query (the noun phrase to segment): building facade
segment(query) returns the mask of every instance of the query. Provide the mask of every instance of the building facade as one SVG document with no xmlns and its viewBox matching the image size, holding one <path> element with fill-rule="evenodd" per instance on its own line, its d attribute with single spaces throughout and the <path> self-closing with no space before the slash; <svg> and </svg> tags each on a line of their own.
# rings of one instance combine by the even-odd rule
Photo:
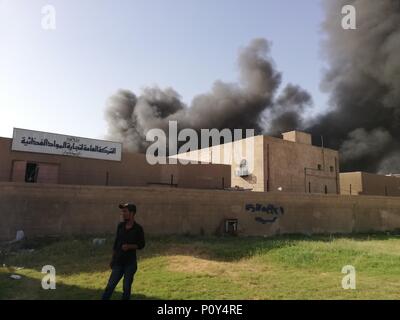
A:
<svg viewBox="0 0 400 320">
<path fill-rule="evenodd" d="M 340 173 L 340 189 L 342 195 L 366 195 L 389 196 L 400 196 L 400 178 L 396 175 L 387 176 L 383 175 L 374 174 L 363 172 L 350 172 L 346 173 Z"/>
<path fill-rule="evenodd" d="M 297 131 L 282 133 L 283 139 L 266 136 L 256 136 L 224 144 L 172 156 L 181 160 L 196 161 L 213 164 L 223 164 L 231 166 L 231 187 L 260 192 L 286 192 L 309 193 L 339 194 L 340 190 L 339 175 L 339 155 L 337 151 L 321 147 L 313 146 L 311 142 L 311 135 Z"/>
<path fill-rule="evenodd" d="M 0 181 L 9 182 L 46 183 L 55 184 L 78 185 L 121 186 L 159 186 L 204 189 L 222 189 L 230 185 L 230 166 L 224 165 L 185 165 L 179 164 L 163 165 L 159 164 L 151 165 L 147 162 L 145 154 L 122 152 L 121 161 L 112 161 L 84 158 L 68 155 L 55 155 L 51 154 L 17 151 L 12 150 L 12 139 L 6 138 L 0 138 Z"/>
<path fill-rule="evenodd" d="M 22 135 L 14 139 L 0 138 L 0 181 L 15 182 L 112 186 L 158 186 L 203 189 L 223 189 L 244 190 L 260 192 L 284 192 L 322 194 L 340 194 L 339 173 L 339 156 L 337 151 L 311 145 L 311 135 L 303 132 L 295 131 L 284 133 L 282 139 L 266 136 L 257 136 L 169 157 L 167 164 L 149 164 L 145 154 L 122 152 L 113 155 L 115 161 L 105 160 L 107 154 L 100 154 L 98 159 L 80 157 L 70 153 L 85 149 L 94 154 L 99 150 L 110 152 L 116 148 L 103 149 L 109 145 L 116 146 L 113 142 L 95 140 L 96 146 L 90 141 L 83 145 L 71 147 L 64 142 L 53 141 L 50 134 L 39 132 L 27 131 L 33 135 L 38 134 L 37 139 L 31 136 L 27 138 L 24 130 Z M 58 152 L 57 148 L 65 151 L 67 155 L 50 154 L 47 152 Z M 182 163 L 184 160 L 192 162 L 188 164 Z M 59 135 L 62 139 L 71 137 Z M 18 152 L 14 146 L 18 143 Z M 59 136 L 54 135 L 55 140 Z M 172 160 L 176 160 L 174 165 Z"/>
</svg>

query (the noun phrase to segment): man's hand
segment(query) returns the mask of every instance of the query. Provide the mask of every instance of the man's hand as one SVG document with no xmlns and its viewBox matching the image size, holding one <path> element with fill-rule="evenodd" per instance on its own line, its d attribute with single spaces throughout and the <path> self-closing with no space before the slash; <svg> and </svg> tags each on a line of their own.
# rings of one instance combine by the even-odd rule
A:
<svg viewBox="0 0 400 320">
<path fill-rule="evenodd" d="M 123 251 L 133 250 L 137 249 L 137 245 L 133 244 L 123 244 L 121 248 L 122 248 Z"/>
</svg>

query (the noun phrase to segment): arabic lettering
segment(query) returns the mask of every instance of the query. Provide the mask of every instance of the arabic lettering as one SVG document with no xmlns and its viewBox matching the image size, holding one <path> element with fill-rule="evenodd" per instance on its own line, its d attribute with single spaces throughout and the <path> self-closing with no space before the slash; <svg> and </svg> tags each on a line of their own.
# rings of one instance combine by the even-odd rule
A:
<svg viewBox="0 0 400 320">
<path fill-rule="evenodd" d="M 262 223 L 262 224 L 273 223 L 281 216 L 284 215 L 284 208 L 280 206 L 276 206 L 272 204 L 265 205 L 259 204 L 246 204 L 246 208 L 245 206 L 246 211 L 250 211 L 250 213 L 255 214 L 257 214 L 256 218 L 255 216 L 255 221 Z M 271 216 L 273 217 L 264 218 L 261 216 L 259 216 L 259 214 L 266 214 Z"/>
<path fill-rule="evenodd" d="M 83 151 L 88 152 L 101 153 L 109 155 L 110 154 L 116 154 L 116 148 L 105 146 L 101 146 L 90 144 L 90 145 L 79 143 L 79 139 L 73 137 L 69 138 L 60 145 L 56 140 L 50 141 L 47 139 L 42 139 L 38 141 L 33 137 L 22 137 L 21 142 L 24 146 L 32 145 L 50 148 L 55 148 L 58 150 L 63 150 L 64 154 L 79 155 Z"/>
</svg>

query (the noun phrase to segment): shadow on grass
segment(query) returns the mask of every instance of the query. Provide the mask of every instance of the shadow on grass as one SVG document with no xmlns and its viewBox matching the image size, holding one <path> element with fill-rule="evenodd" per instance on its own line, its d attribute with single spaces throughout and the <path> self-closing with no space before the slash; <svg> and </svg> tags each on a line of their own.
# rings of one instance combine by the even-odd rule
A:
<svg viewBox="0 0 400 320">
<path fill-rule="evenodd" d="M 12 280 L 7 273 L 4 273 L 0 275 L 0 300 L 100 300 L 103 293 L 103 289 L 97 289 L 85 288 L 78 286 L 59 283 L 56 284 L 56 289 L 52 290 L 44 290 L 41 286 L 41 280 L 24 276 L 19 280 Z M 159 299 L 161 298 L 144 295 L 139 293 L 135 293 L 133 287 L 132 300 L 152 300 Z M 123 294 L 117 291 L 113 295 L 112 299 L 119 300 Z"/>
</svg>

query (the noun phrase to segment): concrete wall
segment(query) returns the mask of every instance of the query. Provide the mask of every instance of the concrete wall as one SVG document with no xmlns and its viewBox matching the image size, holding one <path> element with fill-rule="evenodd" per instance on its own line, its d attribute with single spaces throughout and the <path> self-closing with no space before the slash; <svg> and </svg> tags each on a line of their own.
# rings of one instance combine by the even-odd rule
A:
<svg viewBox="0 0 400 320">
<path fill-rule="evenodd" d="M 364 195 L 396 196 L 400 196 L 400 178 L 398 177 L 381 175 L 362 172 L 352 172 L 348 173 L 340 173 L 341 189 L 341 194 Z"/>
<path fill-rule="evenodd" d="M 240 159 L 246 159 L 246 160 L 253 169 L 249 176 L 238 176 L 236 172 L 239 168 L 239 164 L 235 164 L 231 166 L 231 179 L 232 187 L 238 186 L 247 189 L 251 189 L 256 192 L 262 192 L 266 191 L 265 187 L 266 179 L 265 175 L 266 175 L 264 164 L 264 136 L 257 136 L 253 138 L 249 138 L 241 140 L 234 142 L 234 149 L 241 145 L 238 149 L 237 158 L 240 162 Z M 252 166 L 250 164 L 253 160 Z M 249 154 L 253 152 L 253 155 Z"/>
<path fill-rule="evenodd" d="M 137 186 L 145 186 L 159 184 L 168 184 L 172 182 L 180 187 L 187 188 L 222 188 L 223 181 L 226 186 L 230 186 L 230 166 L 209 164 L 203 165 L 149 165 L 144 154 L 123 152 L 122 162 L 79 158 L 75 157 L 11 151 L 11 144 L 12 140 L 7 138 L 0 138 L 0 181 L 25 182 L 25 171 L 27 162 L 36 162 L 39 167 L 38 183 L 52 183 L 82 185 Z"/>
<path fill-rule="evenodd" d="M 298 131 L 292 131 L 283 133 L 282 134 L 283 141 L 284 140 L 310 145 L 312 144 L 312 138 L 311 134 L 306 133 Z"/>
<path fill-rule="evenodd" d="M 231 168 L 231 187 L 236 187 L 236 186 L 258 192 L 265 192 L 264 160 L 264 136 L 256 136 L 232 142 L 192 151 L 172 156 L 169 158 L 174 158 L 182 160 L 199 161 L 206 163 L 221 164 L 229 165 Z M 237 176 L 236 172 L 242 159 L 246 159 L 251 165 L 252 171 L 250 175 L 243 177 Z"/>
<path fill-rule="evenodd" d="M 349 172 L 347 173 L 340 173 L 340 193 L 343 195 L 357 195 L 361 194 L 363 190 L 362 173 L 363 172 Z"/>
<path fill-rule="evenodd" d="M 325 193 L 325 186 L 328 194 L 339 194 L 339 168 L 338 166 L 339 156 L 337 151 L 301 143 L 297 143 L 271 137 L 264 136 L 264 170 L 268 185 L 265 190 L 276 191 L 281 187 L 283 192 Z"/>
<path fill-rule="evenodd" d="M 230 186 L 231 181 L 230 170 L 230 166 L 226 165 L 212 164 L 189 164 L 185 165 L 181 164 L 158 165 L 160 171 L 159 176 L 159 180 L 167 184 L 171 182 L 175 185 L 180 188 L 210 189 L 223 189 Z"/>
<path fill-rule="evenodd" d="M 9 240 L 14 238 L 17 230 L 23 229 L 28 237 L 49 235 L 86 234 L 113 232 L 119 219 L 119 211 L 116 206 L 119 202 L 132 201 L 137 204 L 138 212 L 137 219 L 144 227 L 147 234 L 216 234 L 221 228 L 225 219 L 237 218 L 240 235 L 271 236 L 277 234 L 301 233 L 306 234 L 329 233 L 342 233 L 396 230 L 400 228 L 400 198 L 363 196 L 356 197 L 333 195 L 322 195 L 218 191 L 187 189 L 164 188 L 118 187 L 42 185 L 10 183 L 0 183 L 0 240 Z"/>
</svg>

